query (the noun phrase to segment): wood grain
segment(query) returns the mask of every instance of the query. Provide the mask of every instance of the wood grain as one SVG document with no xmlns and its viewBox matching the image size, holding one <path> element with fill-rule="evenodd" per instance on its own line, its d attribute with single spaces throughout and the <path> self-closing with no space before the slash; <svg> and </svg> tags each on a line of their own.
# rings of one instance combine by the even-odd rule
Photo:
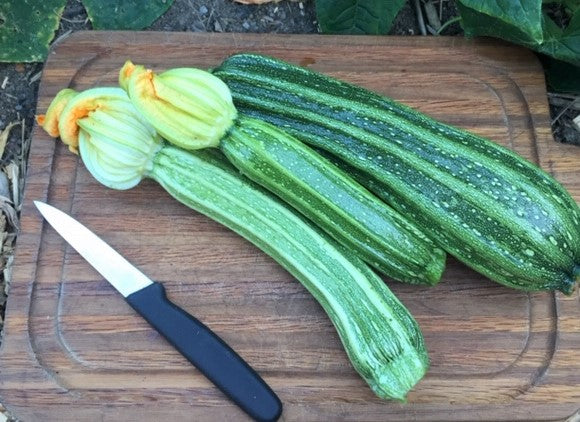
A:
<svg viewBox="0 0 580 422">
<path fill-rule="evenodd" d="M 44 200 L 66 211 L 87 225 L 155 280 L 163 282 L 171 299 L 215 330 L 256 369 L 283 399 L 285 421 L 390 420 L 554 420 L 569 417 L 580 404 L 580 311 L 578 290 L 570 297 L 549 293 L 523 293 L 496 285 L 450 258 L 442 284 L 430 289 L 387 282 L 416 317 L 423 329 L 432 362 L 431 370 L 403 404 L 378 400 L 353 370 L 326 315 L 300 284 L 251 244 L 226 229 L 174 201 L 156 184 L 147 180 L 131 191 L 119 192 L 106 189 L 93 180 L 77 158 L 36 128 L 33 136 L 22 221 L 0 357 L 0 400 L 15 416 L 27 421 L 164 420 L 244 420 L 244 415 L 150 328 L 96 272 L 41 220 L 31 200 Z M 52 50 L 43 74 L 37 110 L 43 113 L 54 95 L 65 86 L 78 89 L 115 84 L 118 70 L 127 58 L 158 70 L 179 66 L 212 67 L 233 52 L 252 51 L 271 54 L 382 92 L 447 122 L 464 127 L 510 147 L 554 174 L 580 201 L 580 148 L 558 145 L 551 138 L 543 75 L 536 59 L 525 50 L 489 41 L 468 41 L 456 38 L 336 37 L 330 36 L 91 32 L 74 34 Z"/>
</svg>

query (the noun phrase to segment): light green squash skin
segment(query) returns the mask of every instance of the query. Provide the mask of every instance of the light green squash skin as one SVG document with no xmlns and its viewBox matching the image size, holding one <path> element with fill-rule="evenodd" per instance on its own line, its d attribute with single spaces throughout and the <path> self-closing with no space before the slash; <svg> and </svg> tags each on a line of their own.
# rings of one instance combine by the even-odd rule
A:
<svg viewBox="0 0 580 422">
<path fill-rule="evenodd" d="M 352 365 L 379 397 L 404 401 L 407 393 L 424 375 L 430 364 L 421 332 L 415 320 L 379 277 L 358 258 L 296 213 L 272 195 L 238 173 L 219 152 L 210 150 L 190 152 L 166 144 L 154 157 L 152 170 L 147 176 L 157 181 L 178 201 L 228 227 L 257 246 L 277 261 L 308 289 L 327 313 L 337 330 Z"/>
</svg>

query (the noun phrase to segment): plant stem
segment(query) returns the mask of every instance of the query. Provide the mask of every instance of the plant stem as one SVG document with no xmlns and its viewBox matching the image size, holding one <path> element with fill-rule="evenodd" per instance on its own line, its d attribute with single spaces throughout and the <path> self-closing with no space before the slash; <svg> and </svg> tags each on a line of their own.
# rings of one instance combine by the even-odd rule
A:
<svg viewBox="0 0 580 422">
<path fill-rule="evenodd" d="M 570 102 L 567 106 L 562 109 L 559 113 L 551 122 L 551 126 L 553 126 L 564 114 L 567 111 L 573 106 L 577 103 L 580 98 L 576 98 L 576 99 Z"/>
<path fill-rule="evenodd" d="M 418 25 L 422 35 L 424 36 L 427 35 L 425 24 L 421 7 L 420 2 L 419 0 L 414 0 L 414 3 L 416 11 L 418 21 Z"/>
<path fill-rule="evenodd" d="M 437 35 L 440 35 L 442 31 L 446 29 L 449 26 L 457 22 L 461 21 L 461 17 L 459 16 L 457 16 L 445 22 L 437 31 Z"/>
</svg>

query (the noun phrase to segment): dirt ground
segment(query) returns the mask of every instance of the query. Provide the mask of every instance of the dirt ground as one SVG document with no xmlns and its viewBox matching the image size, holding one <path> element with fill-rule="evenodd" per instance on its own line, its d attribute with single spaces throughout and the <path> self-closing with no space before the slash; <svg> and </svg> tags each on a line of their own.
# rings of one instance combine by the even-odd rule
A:
<svg viewBox="0 0 580 422">
<path fill-rule="evenodd" d="M 280 33 L 317 33 L 318 29 L 313 0 L 294 2 L 284 0 L 278 3 L 251 6 L 235 3 L 231 0 L 176 0 L 171 8 L 148 29 L 154 31 L 235 32 Z M 43 63 L 25 64 L 12 64 L 0 63 L 0 131 L 13 122 L 23 122 L 23 125 L 16 125 L 11 132 L 4 152 L 0 160 L 0 167 L 6 172 L 5 166 L 26 154 L 22 147 L 23 141 L 29 138 L 34 119 L 37 92 L 43 66 Z M 579 111 L 571 107 L 565 109 L 568 103 L 564 99 L 558 99 L 561 105 L 552 107 L 552 119 L 558 117 L 555 132 L 557 140 L 580 144 L 580 133 L 572 128 L 571 120 Z M 83 6 L 79 0 L 69 0 L 64 12 L 55 39 L 72 31 L 92 29 Z M 391 30 L 391 34 L 413 36 L 421 34 L 417 13 L 411 0 L 399 14 Z M 454 0 L 442 0 L 441 23 L 458 15 Z M 0 329 L 3 320 L 5 299 L 4 286 L 0 284 Z M 463 35 L 459 24 L 452 24 L 445 30 L 444 35 Z M 6 232 L 14 236 L 17 231 L 15 223 L 12 227 L 8 221 Z M 4 195 L 5 177 L 0 174 L 0 196 Z M 7 263 L 0 262 L 0 272 Z M 19 204 L 14 204 L 14 209 L 18 211 Z"/>
</svg>

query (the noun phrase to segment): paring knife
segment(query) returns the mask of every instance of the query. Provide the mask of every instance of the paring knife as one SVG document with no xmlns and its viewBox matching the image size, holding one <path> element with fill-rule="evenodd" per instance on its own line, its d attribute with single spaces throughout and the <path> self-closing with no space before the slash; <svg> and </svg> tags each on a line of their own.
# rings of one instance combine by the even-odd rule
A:
<svg viewBox="0 0 580 422">
<path fill-rule="evenodd" d="M 35 205 L 44 217 L 61 236 L 125 297 L 126 301 L 175 347 L 184 356 L 235 403 L 254 419 L 260 421 L 276 421 L 282 412 L 282 405 L 278 397 L 254 370 L 222 340 L 206 326 L 167 299 L 164 288 L 160 283 L 154 282 L 131 264 L 117 252 L 82 224 L 63 212 L 43 202 L 34 201 Z"/>
</svg>

